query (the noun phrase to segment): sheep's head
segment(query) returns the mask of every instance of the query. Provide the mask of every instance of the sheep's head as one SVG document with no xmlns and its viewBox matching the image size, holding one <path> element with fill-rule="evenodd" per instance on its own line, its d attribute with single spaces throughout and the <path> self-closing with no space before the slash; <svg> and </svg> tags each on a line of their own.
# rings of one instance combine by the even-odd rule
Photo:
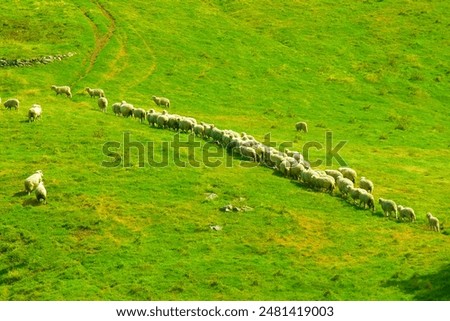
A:
<svg viewBox="0 0 450 321">
<path fill-rule="evenodd" d="M 429 220 L 432 216 L 432 215 L 429 211 L 426 215 L 426 216 Z"/>
</svg>

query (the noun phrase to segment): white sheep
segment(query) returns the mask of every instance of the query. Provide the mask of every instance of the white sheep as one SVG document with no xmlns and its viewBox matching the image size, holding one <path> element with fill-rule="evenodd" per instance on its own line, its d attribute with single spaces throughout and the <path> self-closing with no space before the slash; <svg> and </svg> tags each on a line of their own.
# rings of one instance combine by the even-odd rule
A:
<svg viewBox="0 0 450 321">
<path fill-rule="evenodd" d="M 106 97 L 100 97 L 98 100 L 98 104 L 99 108 L 103 111 L 102 112 L 106 113 L 108 104 L 108 101 Z"/>
<path fill-rule="evenodd" d="M 127 101 L 122 101 L 120 108 L 120 113 L 121 111 L 122 116 L 128 118 L 130 116 L 132 116 L 132 113 L 134 109 L 134 107 L 133 105 L 126 102 Z"/>
<path fill-rule="evenodd" d="M 438 218 L 433 216 L 429 211 L 426 215 L 427 218 L 429 223 L 430 229 L 437 232 L 440 232 L 440 226 Z"/>
<path fill-rule="evenodd" d="M 373 182 L 367 179 L 364 176 L 360 178 L 360 182 L 359 184 L 360 188 L 362 188 L 369 192 L 373 194 L 374 186 Z"/>
<path fill-rule="evenodd" d="M 170 106 L 170 100 L 168 98 L 162 97 L 152 96 L 152 100 L 154 101 L 157 106 L 164 106 L 165 108 L 169 108 Z"/>
<path fill-rule="evenodd" d="M 116 116 L 120 116 L 121 114 L 121 109 L 120 111 L 121 103 L 119 102 L 117 102 L 113 104 L 112 107 L 113 112 Z"/>
<path fill-rule="evenodd" d="M 402 220 L 405 218 L 413 222 L 416 220 L 416 216 L 414 211 L 413 209 L 409 207 L 405 207 L 401 205 L 399 205 L 397 206 L 399 219 Z"/>
<path fill-rule="evenodd" d="M 52 85 L 51 88 L 54 92 L 55 90 L 56 95 L 63 94 L 64 94 L 68 97 L 72 98 L 72 95 L 71 90 L 69 86 L 60 86 Z"/>
<path fill-rule="evenodd" d="M 353 201 L 355 205 L 356 203 L 357 202 L 355 201 L 360 200 L 360 195 L 363 194 L 367 193 L 367 191 L 363 189 L 360 188 L 348 187 L 348 193 Z"/>
<path fill-rule="evenodd" d="M 33 104 L 31 108 L 28 111 L 28 118 L 29 122 L 33 122 L 37 119 L 39 118 L 40 119 L 42 114 L 42 110 L 41 106 L 37 104 Z"/>
<path fill-rule="evenodd" d="M 180 119 L 178 123 L 178 127 L 181 132 L 192 132 L 195 125 L 195 123 L 190 119 L 184 117 Z"/>
<path fill-rule="evenodd" d="M 363 205 L 364 210 L 365 209 L 367 204 L 368 209 L 372 209 L 372 211 L 373 213 L 375 209 L 374 198 L 372 194 L 371 194 L 367 191 L 363 189 L 362 188 L 359 194 L 359 206 Z"/>
<path fill-rule="evenodd" d="M 33 174 L 27 178 L 24 180 L 25 193 L 26 191 L 29 196 L 31 192 L 36 189 L 36 188 L 43 180 L 43 173 L 40 169 Z"/>
<path fill-rule="evenodd" d="M 15 99 L 9 99 L 4 102 L 4 107 L 11 110 L 11 108 L 15 108 L 15 110 L 18 110 L 19 108 L 20 103 L 19 100 L 14 98 Z"/>
<path fill-rule="evenodd" d="M 87 91 L 91 98 L 96 97 L 105 97 L 105 95 L 104 90 L 98 88 L 94 89 L 87 87 L 84 89 Z"/>
<path fill-rule="evenodd" d="M 308 133 L 308 127 L 306 122 L 297 122 L 295 126 L 297 131 L 305 131 L 303 132 Z"/>
<path fill-rule="evenodd" d="M 199 137 L 202 137 L 203 139 L 204 135 L 205 129 L 203 125 L 199 124 L 198 124 L 194 126 L 193 130 L 195 135 Z"/>
<path fill-rule="evenodd" d="M 45 205 L 47 202 L 47 191 L 42 181 L 38 184 L 38 185 L 35 191 L 36 198 L 38 201 L 39 202 L 43 202 Z"/>
<path fill-rule="evenodd" d="M 283 176 L 288 177 L 290 174 L 290 170 L 291 166 L 290 162 L 286 159 L 285 159 L 279 164 L 278 169 L 281 173 Z"/>
<path fill-rule="evenodd" d="M 354 187 L 354 185 L 352 181 L 342 176 L 338 176 L 338 177 L 336 180 L 337 185 L 339 189 L 339 190 L 344 197 L 348 195 L 349 191 L 349 189 Z"/>
<path fill-rule="evenodd" d="M 167 114 L 162 114 L 158 116 L 156 120 L 156 124 L 157 124 L 159 128 L 167 128 L 168 124 L 169 118 Z"/>
<path fill-rule="evenodd" d="M 393 213 L 395 214 L 395 218 L 398 219 L 397 205 L 396 204 L 394 201 L 382 198 L 379 198 L 378 202 L 380 204 L 385 216 L 388 217 Z"/>
<path fill-rule="evenodd" d="M 142 108 L 134 108 L 132 112 L 134 118 L 137 118 L 142 124 L 142 122 L 146 117 L 146 111 Z"/>
<path fill-rule="evenodd" d="M 162 114 L 158 112 L 157 113 L 154 109 L 150 109 L 147 113 L 147 114 L 146 118 L 150 126 L 155 126 L 157 119 L 158 116 Z"/>
<path fill-rule="evenodd" d="M 255 150 L 251 147 L 244 146 L 240 146 L 239 150 L 241 155 L 246 158 L 250 158 L 251 159 L 255 162 L 259 161 Z"/>
<path fill-rule="evenodd" d="M 300 178 L 302 172 L 305 171 L 305 167 L 302 164 L 298 163 L 298 164 L 291 167 L 289 171 L 289 175 L 292 179 L 297 180 Z"/>
<path fill-rule="evenodd" d="M 340 167 L 338 170 L 342 173 L 344 178 L 346 178 L 350 180 L 354 183 L 356 182 L 357 175 L 356 171 L 351 168 L 347 167 Z"/>
<path fill-rule="evenodd" d="M 311 176 L 312 185 L 318 190 L 322 190 L 330 192 L 330 194 L 332 194 L 335 187 L 335 181 L 333 177 L 326 175 L 327 176 L 317 175 L 318 174 Z"/>
<path fill-rule="evenodd" d="M 332 176 L 337 182 L 338 177 L 343 177 L 342 173 L 337 170 L 336 170 L 329 169 L 325 170 L 325 173 L 330 176 Z"/>
</svg>

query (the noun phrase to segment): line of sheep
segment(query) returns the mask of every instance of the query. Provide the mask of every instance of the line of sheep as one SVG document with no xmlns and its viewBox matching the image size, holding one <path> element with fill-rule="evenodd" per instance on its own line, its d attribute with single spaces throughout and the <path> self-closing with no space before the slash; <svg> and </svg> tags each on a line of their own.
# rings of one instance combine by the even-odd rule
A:
<svg viewBox="0 0 450 321">
<path fill-rule="evenodd" d="M 165 110 L 158 112 L 153 109 L 147 111 L 142 108 L 136 108 L 131 104 L 124 101 L 114 103 L 112 107 L 113 113 L 117 116 L 137 118 L 141 123 L 146 119 L 150 127 L 155 127 L 193 134 L 205 140 L 210 140 L 220 145 L 230 153 L 271 168 L 287 178 L 296 180 L 305 186 L 321 192 L 329 192 L 331 196 L 337 186 L 341 196 L 355 205 L 375 211 L 374 186 L 373 182 L 364 177 L 360 178 L 359 187 L 355 186 L 357 175 L 356 171 L 348 167 L 342 167 L 336 170 L 328 169 L 324 171 L 312 169 L 300 152 L 287 150 L 281 151 L 263 144 L 244 132 L 240 133 L 228 129 L 224 130 L 218 128 L 214 125 L 202 122 L 198 123 L 195 118 L 174 114 L 170 114 Z M 413 208 L 398 205 L 392 200 L 385 199 L 380 197 L 378 201 L 386 218 L 395 216 L 395 220 L 413 222 L 417 220 Z M 86 90 L 91 98 L 98 97 L 97 103 L 102 112 L 107 113 L 108 102 L 103 89 L 92 89 L 87 86 Z M 439 220 L 430 213 L 426 213 L 426 217 L 430 227 L 434 231 L 440 232 Z M 69 86 L 50 86 L 56 95 L 64 94 L 68 97 L 73 97 Z M 29 112 L 29 121 L 40 118 L 43 109 L 38 105 L 33 105 Z M 170 100 L 164 97 L 151 96 L 156 106 L 170 107 Z M 294 125 L 297 131 L 308 132 L 307 122 L 299 122 Z M 19 107 L 19 101 L 15 99 L 10 99 L 4 103 L 6 108 Z M 46 201 L 46 191 L 42 184 L 45 194 Z"/>
</svg>

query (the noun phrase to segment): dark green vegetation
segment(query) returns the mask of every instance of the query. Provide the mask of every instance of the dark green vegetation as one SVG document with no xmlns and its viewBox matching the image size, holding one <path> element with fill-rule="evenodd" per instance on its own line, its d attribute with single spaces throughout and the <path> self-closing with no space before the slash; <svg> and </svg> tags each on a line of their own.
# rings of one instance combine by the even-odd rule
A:
<svg viewBox="0 0 450 321">
<path fill-rule="evenodd" d="M 4 99 L 15 97 L 22 101 L 19 111 L 0 109 L 0 300 L 435 300 L 449 300 L 450 223 L 448 161 L 450 155 L 449 110 L 450 61 L 449 46 L 450 4 L 446 1 L 290 1 L 275 5 L 273 1 L 151 1 L 76 1 L 5 1 L 0 4 L 0 58 L 21 59 L 73 52 L 77 55 L 63 61 L 33 67 L 0 69 L 0 96 Z M 259 141 L 269 131 L 276 142 L 293 141 L 297 151 L 309 140 L 325 144 L 325 131 L 332 130 L 335 145 L 340 140 L 349 141 L 339 153 L 349 165 L 375 183 L 374 197 L 385 197 L 416 209 L 417 223 L 399 223 L 383 218 L 379 206 L 375 214 L 357 209 L 337 196 L 313 192 L 262 167 L 243 168 L 237 158 L 233 167 L 176 167 L 171 157 L 168 168 L 139 167 L 136 153 L 131 155 L 132 167 L 102 168 L 102 145 L 108 141 L 121 141 L 126 130 L 134 141 L 155 141 L 156 159 L 161 156 L 161 142 L 172 140 L 173 132 L 148 128 L 134 120 L 100 114 L 95 101 L 83 91 L 86 86 L 103 88 L 111 104 L 122 99 L 146 109 L 154 108 L 151 95 L 169 96 L 173 104 L 170 111 L 254 135 Z M 48 205 L 35 205 L 34 196 L 22 196 L 23 180 L 37 169 L 43 170 L 49 195 Z M 424 216 L 428 210 L 438 217 L 445 228 L 441 235 L 428 231 Z M 30 124 L 26 122 L 26 112 L 33 102 L 43 105 L 43 120 Z M 230 203 L 254 207 L 252 212 L 224 213 L 217 208 Z M 50 85 L 72 85 L 73 99 L 53 95 Z M 309 134 L 296 134 L 294 124 L 301 119 L 309 123 Z M 325 150 L 311 150 L 311 158 L 325 160 Z M 219 198 L 205 203 L 205 193 L 217 193 Z M 209 229 L 211 224 L 224 226 L 219 232 Z"/>
</svg>

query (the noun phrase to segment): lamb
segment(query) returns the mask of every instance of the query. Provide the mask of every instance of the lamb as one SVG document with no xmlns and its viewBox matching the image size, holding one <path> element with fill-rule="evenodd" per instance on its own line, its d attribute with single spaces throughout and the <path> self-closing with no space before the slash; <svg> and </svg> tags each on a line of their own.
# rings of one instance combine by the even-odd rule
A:
<svg viewBox="0 0 450 321">
<path fill-rule="evenodd" d="M 10 110 L 12 109 L 10 108 L 15 108 L 15 110 L 18 110 L 19 108 L 20 103 L 18 99 L 9 99 L 4 102 L 4 107 Z"/>
<path fill-rule="evenodd" d="M 47 202 L 47 192 L 45 187 L 42 181 L 38 184 L 38 185 L 35 191 L 36 198 L 38 201 L 39 202 L 43 202 L 45 205 Z"/>
<path fill-rule="evenodd" d="M 379 198 L 378 202 L 380 204 L 385 216 L 388 217 L 393 213 L 395 214 L 395 218 L 398 219 L 397 205 L 396 204 L 394 201 L 382 198 Z"/>
<path fill-rule="evenodd" d="M 374 185 L 373 182 L 369 180 L 364 177 L 361 177 L 360 180 L 360 184 L 359 182 L 360 188 L 364 189 L 370 193 L 373 194 Z"/>
<path fill-rule="evenodd" d="M 372 194 L 371 194 L 367 191 L 363 189 L 359 189 L 361 190 L 359 194 L 359 206 L 363 205 L 364 210 L 366 207 L 366 206 L 374 212 L 375 208 L 374 202 L 374 198 Z"/>
<path fill-rule="evenodd" d="M 120 113 L 121 111 L 122 116 L 128 118 L 130 116 L 132 116 L 132 113 L 134 109 L 134 107 L 133 105 L 126 102 L 127 101 L 122 101 L 120 108 Z"/>
<path fill-rule="evenodd" d="M 427 218 L 429 223 L 430 229 L 437 232 L 440 232 L 440 227 L 438 218 L 433 216 L 429 211 L 426 215 Z"/>
<path fill-rule="evenodd" d="M 120 111 L 121 103 L 119 102 L 117 102 L 112 105 L 112 109 L 113 111 L 116 116 L 121 115 L 121 109 Z"/>
<path fill-rule="evenodd" d="M 135 118 L 139 119 L 140 123 L 146 118 L 146 111 L 142 108 L 136 108 L 132 110 L 132 114 Z"/>
<path fill-rule="evenodd" d="M 413 222 L 416 220 L 416 216 L 414 211 L 413 209 L 409 207 L 405 207 L 401 205 L 399 205 L 397 206 L 399 219 L 402 220 L 405 218 L 411 220 L 409 221 Z"/>
<path fill-rule="evenodd" d="M 154 101 L 157 106 L 164 106 L 165 108 L 169 108 L 170 106 L 170 100 L 168 98 L 162 97 L 152 96 L 152 100 Z"/>
<path fill-rule="evenodd" d="M 342 173 L 344 178 L 346 178 L 350 180 L 354 183 L 356 182 L 357 175 L 356 171 L 348 167 L 340 167 L 338 170 Z"/>
<path fill-rule="evenodd" d="M 108 104 L 108 99 L 107 101 L 106 97 L 103 96 L 98 99 L 98 104 L 99 108 L 103 111 L 102 112 L 106 113 L 107 108 Z"/>
<path fill-rule="evenodd" d="M 33 104 L 31 108 L 28 111 L 28 118 L 29 122 L 33 122 L 37 119 L 41 117 L 42 113 L 42 109 L 40 105 L 36 104 Z"/>
<path fill-rule="evenodd" d="M 72 95 L 71 90 L 69 86 L 60 86 L 52 85 L 51 88 L 54 92 L 55 90 L 56 95 L 63 94 L 65 94 L 67 97 L 72 98 Z"/>
<path fill-rule="evenodd" d="M 303 132 L 308 133 L 308 127 L 306 122 L 297 122 L 295 126 L 297 131 L 305 131 Z"/>
<path fill-rule="evenodd" d="M 25 189 L 25 193 L 26 191 L 29 196 L 31 192 L 36 189 L 36 188 L 43 180 L 43 172 L 40 170 L 38 170 L 32 175 L 25 179 L 24 183 Z"/>
<path fill-rule="evenodd" d="M 103 90 L 101 89 L 92 89 L 88 87 L 85 88 L 85 89 L 89 94 L 91 98 L 96 97 L 105 97 L 105 94 Z"/>
</svg>

